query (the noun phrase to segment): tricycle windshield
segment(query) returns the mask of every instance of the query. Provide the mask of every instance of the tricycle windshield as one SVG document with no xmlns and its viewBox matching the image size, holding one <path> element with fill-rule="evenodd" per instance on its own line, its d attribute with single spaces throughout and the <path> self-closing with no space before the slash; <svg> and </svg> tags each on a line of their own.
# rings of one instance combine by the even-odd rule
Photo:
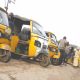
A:
<svg viewBox="0 0 80 80">
<path fill-rule="evenodd" d="M 55 43 L 57 44 L 58 43 L 57 40 L 56 36 L 53 34 L 51 34 L 51 40 Z"/>
<path fill-rule="evenodd" d="M 7 15 L 4 11 L 0 10 L 0 24 L 4 25 L 9 26 L 8 19 Z"/>
<path fill-rule="evenodd" d="M 33 31 L 32 29 L 33 33 L 37 34 L 46 38 L 46 36 L 45 31 L 44 31 L 42 26 L 36 22 L 33 21 L 32 26 L 33 24 L 32 28 L 33 26 Z"/>
</svg>

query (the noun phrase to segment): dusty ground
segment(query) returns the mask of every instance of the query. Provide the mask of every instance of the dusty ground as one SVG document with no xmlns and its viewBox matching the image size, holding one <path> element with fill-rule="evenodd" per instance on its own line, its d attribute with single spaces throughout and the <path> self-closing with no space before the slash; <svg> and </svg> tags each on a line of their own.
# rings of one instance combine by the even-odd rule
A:
<svg viewBox="0 0 80 80">
<path fill-rule="evenodd" d="M 0 61 L 0 80 L 80 80 L 80 68 L 76 69 L 75 69 L 71 66 L 70 65 L 64 66 L 56 66 L 50 65 L 50 66 L 46 68 L 42 67 L 38 64 L 26 62 L 25 61 L 15 60 L 12 59 L 9 63 L 1 63 Z"/>
</svg>

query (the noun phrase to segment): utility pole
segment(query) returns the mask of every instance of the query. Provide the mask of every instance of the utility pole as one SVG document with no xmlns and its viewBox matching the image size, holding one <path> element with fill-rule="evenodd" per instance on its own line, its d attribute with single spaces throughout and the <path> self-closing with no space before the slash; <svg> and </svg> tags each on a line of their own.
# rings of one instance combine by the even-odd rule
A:
<svg viewBox="0 0 80 80">
<path fill-rule="evenodd" d="M 6 12 L 8 11 L 9 4 L 11 3 L 15 4 L 15 0 L 11 1 L 13 0 L 8 0 L 5 6 Z"/>
<path fill-rule="evenodd" d="M 5 7 L 7 13 L 8 8 L 9 0 L 7 1 L 7 5 Z"/>
</svg>

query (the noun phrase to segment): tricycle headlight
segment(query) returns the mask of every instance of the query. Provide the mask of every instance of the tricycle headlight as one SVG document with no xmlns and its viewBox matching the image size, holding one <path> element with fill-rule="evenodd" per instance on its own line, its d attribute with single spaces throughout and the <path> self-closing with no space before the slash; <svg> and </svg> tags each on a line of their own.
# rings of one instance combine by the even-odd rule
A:
<svg viewBox="0 0 80 80">
<path fill-rule="evenodd" d="M 52 47 L 51 46 L 50 51 L 55 52 L 56 52 L 56 49 Z"/>
<path fill-rule="evenodd" d="M 48 46 L 49 50 L 53 52 L 57 51 L 56 50 L 54 47 Z"/>
<path fill-rule="evenodd" d="M 55 50 L 57 49 L 52 49 L 53 52 L 57 51 Z"/>
</svg>

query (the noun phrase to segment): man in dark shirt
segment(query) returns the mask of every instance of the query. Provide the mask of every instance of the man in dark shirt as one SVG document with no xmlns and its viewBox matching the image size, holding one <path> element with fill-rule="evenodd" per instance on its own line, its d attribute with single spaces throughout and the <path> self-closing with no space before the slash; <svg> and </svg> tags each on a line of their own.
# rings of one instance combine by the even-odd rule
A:
<svg viewBox="0 0 80 80">
<path fill-rule="evenodd" d="M 66 56 L 67 56 L 65 52 L 66 44 L 67 43 L 66 36 L 64 36 L 63 39 L 60 40 L 59 44 L 59 48 L 61 53 L 61 57 L 60 60 L 62 63 L 62 64 L 66 63 Z"/>
</svg>

